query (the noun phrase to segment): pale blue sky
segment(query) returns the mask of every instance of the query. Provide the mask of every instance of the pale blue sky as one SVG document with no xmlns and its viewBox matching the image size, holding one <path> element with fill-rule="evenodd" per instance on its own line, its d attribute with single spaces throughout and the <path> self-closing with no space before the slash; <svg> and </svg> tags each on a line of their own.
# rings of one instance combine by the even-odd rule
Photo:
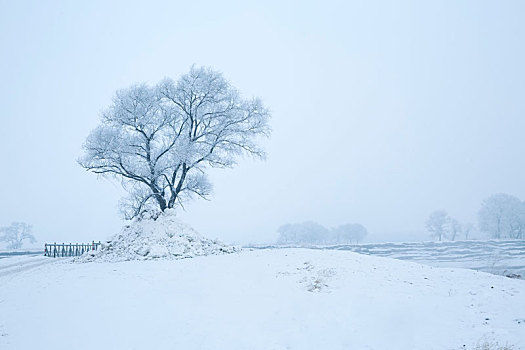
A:
<svg viewBox="0 0 525 350">
<path fill-rule="evenodd" d="M 328 227 L 358 221 L 369 229 L 371 239 L 427 239 L 423 224 L 430 211 L 443 208 L 461 221 L 473 221 L 482 199 L 495 192 L 506 192 L 524 199 L 525 61 L 525 3 L 521 1 L 424 1 L 258 2 L 150 1 L 141 3 L 98 1 L 81 2 L 0 1 L 0 123 L 2 132 L 0 139 L 0 227 L 18 219 L 32 223 L 39 240 L 77 241 L 106 238 L 120 229 L 117 206 L 121 191 L 117 181 L 98 180 L 75 163 L 86 135 L 97 125 L 99 112 L 108 106 L 115 91 L 136 82 L 154 83 L 166 76 L 176 78 L 194 63 L 218 68 L 245 96 L 259 95 L 273 112 L 271 138 L 266 142 L 267 162 L 243 161 L 237 168 L 212 172 L 215 193 L 210 202 L 194 201 L 180 216 L 204 234 L 240 243 L 272 241 L 281 223 L 315 220 Z"/>
</svg>

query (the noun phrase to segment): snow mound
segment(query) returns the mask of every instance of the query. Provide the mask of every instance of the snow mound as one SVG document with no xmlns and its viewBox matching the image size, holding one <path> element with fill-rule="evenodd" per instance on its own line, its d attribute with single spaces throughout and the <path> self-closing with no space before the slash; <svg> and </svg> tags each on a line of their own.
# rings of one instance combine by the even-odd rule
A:
<svg viewBox="0 0 525 350">
<path fill-rule="evenodd" d="M 104 244 L 96 251 L 89 251 L 76 260 L 80 262 L 100 261 L 113 262 L 134 260 L 173 259 L 181 259 L 207 255 L 229 254 L 240 251 L 239 247 L 225 245 L 219 241 L 205 238 L 191 227 L 183 223 L 176 218 L 174 213 L 168 211 L 159 215 L 151 216 L 144 216 L 134 219 L 128 224 L 123 227 L 122 231 L 110 241 Z"/>
</svg>

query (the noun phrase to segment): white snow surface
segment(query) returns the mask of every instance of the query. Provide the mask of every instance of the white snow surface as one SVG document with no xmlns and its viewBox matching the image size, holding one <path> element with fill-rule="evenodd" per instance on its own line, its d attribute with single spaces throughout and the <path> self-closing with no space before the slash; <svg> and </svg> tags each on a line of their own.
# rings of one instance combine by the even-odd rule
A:
<svg viewBox="0 0 525 350">
<path fill-rule="evenodd" d="M 525 240 L 481 240 L 459 241 L 427 242 L 411 242 L 377 243 L 305 246 L 314 249 L 348 250 L 364 254 L 393 258 L 427 264 L 434 267 L 443 267 L 466 268 L 502 275 L 516 274 L 525 279 Z M 260 249 L 294 247 L 294 246 L 265 245 L 253 246 Z"/>
<path fill-rule="evenodd" d="M 101 250 L 91 251 L 74 260 L 80 262 L 103 261 L 114 262 L 118 261 L 164 259 L 179 259 L 207 255 L 225 254 L 240 251 L 240 248 L 226 245 L 217 240 L 211 240 L 204 237 L 188 225 L 178 220 L 174 214 L 168 211 L 156 217 L 137 218 L 125 225 L 121 232 L 113 237 L 111 241 L 102 244 Z"/>
<path fill-rule="evenodd" d="M 179 260 L 155 260 L 78 264 L 69 259 L 54 259 L 52 263 L 0 277 L 0 350 L 49 348 L 58 349 L 272 349 L 403 349 L 473 349 L 482 338 L 514 346 L 513 350 L 525 349 L 525 281 L 464 269 L 440 268 L 387 258 L 364 255 L 348 251 L 297 249 L 269 249 L 265 250 L 244 250 L 236 254 L 212 255 Z"/>
</svg>

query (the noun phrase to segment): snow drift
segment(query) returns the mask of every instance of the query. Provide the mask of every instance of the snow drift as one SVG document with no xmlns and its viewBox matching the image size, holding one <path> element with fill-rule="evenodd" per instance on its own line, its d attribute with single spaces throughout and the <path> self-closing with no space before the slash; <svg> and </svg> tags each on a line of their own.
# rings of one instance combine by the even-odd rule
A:
<svg viewBox="0 0 525 350">
<path fill-rule="evenodd" d="M 225 245 L 221 241 L 206 239 L 191 227 L 178 220 L 171 209 L 163 213 L 154 215 L 146 213 L 137 218 L 131 220 L 129 224 L 125 225 L 120 233 L 113 237 L 111 241 L 104 243 L 98 251 L 89 251 L 76 260 L 81 262 L 98 261 L 116 261 L 166 259 L 180 259 L 206 255 L 213 255 L 233 253 L 242 250 L 238 247 Z"/>
</svg>

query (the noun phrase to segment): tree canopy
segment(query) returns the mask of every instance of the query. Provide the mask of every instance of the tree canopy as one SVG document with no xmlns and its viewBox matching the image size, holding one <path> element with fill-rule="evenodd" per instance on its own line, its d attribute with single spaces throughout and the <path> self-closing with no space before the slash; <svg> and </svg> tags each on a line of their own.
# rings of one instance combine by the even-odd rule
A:
<svg viewBox="0 0 525 350">
<path fill-rule="evenodd" d="M 243 99 L 239 93 L 220 73 L 205 67 L 193 67 L 176 81 L 166 78 L 156 85 L 137 84 L 117 92 L 111 105 L 102 113 L 100 125 L 90 133 L 84 145 L 84 155 L 78 160 L 81 166 L 94 173 L 119 178 L 130 196 L 122 202 L 126 218 L 135 216 L 148 207 L 163 210 L 174 207 L 195 196 L 206 198 L 210 194 L 211 186 L 206 176 L 206 167 L 232 167 L 240 155 L 246 154 L 261 158 L 266 156 L 257 143 L 259 136 L 268 136 L 270 132 L 268 122 L 270 114 L 259 98 Z"/>
</svg>

